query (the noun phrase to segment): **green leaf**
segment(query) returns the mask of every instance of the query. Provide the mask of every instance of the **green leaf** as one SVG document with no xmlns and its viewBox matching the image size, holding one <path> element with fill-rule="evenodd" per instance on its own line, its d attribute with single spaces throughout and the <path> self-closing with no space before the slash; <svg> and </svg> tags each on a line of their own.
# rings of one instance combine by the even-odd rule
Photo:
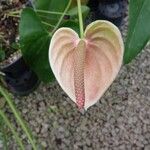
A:
<svg viewBox="0 0 150 150">
<path fill-rule="evenodd" d="M 26 61 L 31 67 L 35 72 L 41 80 L 45 82 L 52 81 L 54 78 L 52 71 L 51 71 L 48 59 L 48 52 L 50 40 L 51 38 L 48 33 L 44 28 L 40 20 L 37 16 L 35 12 L 31 9 L 29 8 L 25 8 L 27 9 L 24 9 L 21 15 L 21 20 L 19 26 L 20 39 L 22 54 Z"/>
<path fill-rule="evenodd" d="M 75 8 L 70 9 L 67 14 L 71 16 L 71 18 L 79 17 L 78 16 L 78 7 L 73 7 Z M 85 18 L 88 14 L 90 10 L 88 6 L 86 6 L 82 5 L 81 7 L 83 18 Z"/>
<path fill-rule="evenodd" d="M 150 0 L 130 0 L 129 17 L 129 26 L 127 38 L 125 46 L 125 50 L 124 61 L 125 64 L 130 62 L 132 59 L 136 57 L 138 53 L 142 50 L 149 40 L 150 38 Z"/>
<path fill-rule="evenodd" d="M 77 22 L 73 21 L 65 21 L 67 22 L 63 22 L 60 26 L 61 27 L 67 27 L 72 29 L 78 33 L 79 34 L 80 33 L 79 24 Z"/>
<path fill-rule="evenodd" d="M 63 13 L 64 8 L 65 8 L 69 1 L 70 0 L 33 0 L 33 4 L 36 9 L 46 10 L 53 11 L 59 10 L 61 12 L 62 11 Z"/>
<path fill-rule="evenodd" d="M 70 0 L 33 0 L 33 4 L 35 9 L 44 10 L 52 12 L 61 12 L 63 13 L 69 1 Z M 42 19 L 42 20 L 50 23 L 54 25 L 57 23 L 60 17 L 60 15 L 49 14 L 43 13 L 39 13 L 37 14 L 45 16 L 40 18 Z"/>
</svg>

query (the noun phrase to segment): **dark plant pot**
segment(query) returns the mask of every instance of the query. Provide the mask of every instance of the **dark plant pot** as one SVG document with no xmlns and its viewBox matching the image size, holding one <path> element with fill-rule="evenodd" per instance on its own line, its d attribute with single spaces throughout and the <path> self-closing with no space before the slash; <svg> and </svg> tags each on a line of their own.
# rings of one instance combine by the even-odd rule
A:
<svg viewBox="0 0 150 150">
<path fill-rule="evenodd" d="M 99 3 L 99 1 L 97 0 L 89 0 L 88 5 L 89 6 L 91 11 L 97 11 Z"/>
<path fill-rule="evenodd" d="M 120 27 L 122 23 L 123 19 L 125 16 L 127 8 L 127 0 L 112 0 L 108 2 L 106 2 L 106 1 L 102 3 L 99 4 L 98 14 L 100 19 L 108 20 L 115 24 L 116 26 Z"/>
<path fill-rule="evenodd" d="M 2 68 L 0 68 L 0 71 L 4 73 L 5 74 L 4 79 L 4 81 L 12 93 L 16 94 L 17 95 L 23 96 L 27 95 L 34 90 L 38 86 L 40 82 L 36 74 L 31 70 L 30 69 L 26 64 L 23 58 L 24 57 L 20 57 L 14 62 L 13 63 L 6 66 Z"/>
<path fill-rule="evenodd" d="M 27 0 L 27 2 L 25 4 L 26 7 L 30 7 L 33 8 L 32 3 L 31 1 L 33 0 Z"/>
<path fill-rule="evenodd" d="M 124 16 L 125 17 L 127 9 L 127 0 L 93 0 L 95 1 L 91 0 L 89 2 L 89 6 L 91 9 L 91 11 L 94 11 L 96 18 L 95 16 L 95 20 L 99 20 L 98 19 L 102 20 L 106 20 L 110 21 L 116 25 L 116 26 L 120 27 L 122 24 Z M 94 8 L 95 6 L 95 10 Z"/>
<path fill-rule="evenodd" d="M 122 1 L 124 0 L 97 0 L 102 3 L 108 3 L 106 4 L 110 3 L 113 3 Z"/>
</svg>

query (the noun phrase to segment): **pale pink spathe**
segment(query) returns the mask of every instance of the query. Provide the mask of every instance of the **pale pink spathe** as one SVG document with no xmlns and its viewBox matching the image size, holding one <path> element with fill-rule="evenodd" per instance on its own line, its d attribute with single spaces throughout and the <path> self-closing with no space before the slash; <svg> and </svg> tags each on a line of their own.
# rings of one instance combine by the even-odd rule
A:
<svg viewBox="0 0 150 150">
<path fill-rule="evenodd" d="M 84 39 L 80 39 L 76 32 L 69 28 L 61 28 L 56 31 L 51 40 L 49 51 L 49 59 L 52 70 L 58 82 L 62 88 L 68 95 L 79 107 L 83 107 L 86 109 L 97 102 L 108 88 L 111 84 L 117 75 L 117 74 L 120 69 L 122 63 L 124 47 L 122 38 L 120 33 L 117 27 L 111 23 L 107 21 L 95 21 L 86 28 L 84 36 Z"/>
</svg>

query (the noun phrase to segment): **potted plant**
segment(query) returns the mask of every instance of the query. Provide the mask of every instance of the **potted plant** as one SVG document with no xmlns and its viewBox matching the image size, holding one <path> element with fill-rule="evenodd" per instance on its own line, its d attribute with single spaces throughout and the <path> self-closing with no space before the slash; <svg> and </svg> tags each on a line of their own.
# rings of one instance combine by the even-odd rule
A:
<svg viewBox="0 0 150 150">
<path fill-rule="evenodd" d="M 14 25 L 18 23 L 18 19 L 16 17 L 15 19 L 10 17 L 9 14 L 7 17 L 8 10 L 10 9 L 9 6 L 8 2 L 6 2 L 6 6 L 7 6 L 3 11 L 1 15 L 1 17 L 4 19 L 1 21 L 1 25 L 0 48 L 0 72 L 3 72 L 3 80 L 5 81 L 5 85 L 9 88 L 12 93 L 19 95 L 26 95 L 28 94 L 36 88 L 39 83 L 39 80 L 37 76 L 30 68 L 25 62 L 21 54 L 19 49 L 20 49 L 17 37 L 17 27 Z M 11 24 L 12 28 L 9 32 L 12 34 L 8 35 L 7 29 L 9 24 L 10 26 Z M 16 8 L 20 7 L 18 3 L 14 4 L 11 5 Z M 5 32 L 5 36 L 4 34 L 3 32 Z"/>
</svg>

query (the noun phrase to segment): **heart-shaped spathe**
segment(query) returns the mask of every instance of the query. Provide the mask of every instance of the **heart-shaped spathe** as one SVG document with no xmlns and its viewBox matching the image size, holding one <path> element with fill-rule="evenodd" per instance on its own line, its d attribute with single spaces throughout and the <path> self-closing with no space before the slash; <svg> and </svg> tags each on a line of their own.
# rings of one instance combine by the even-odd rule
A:
<svg viewBox="0 0 150 150">
<path fill-rule="evenodd" d="M 69 28 L 61 28 L 56 31 L 53 36 L 51 40 L 49 51 L 49 59 L 52 70 L 57 80 L 62 88 L 76 104 L 77 104 L 79 108 L 84 108 L 86 109 L 97 102 L 108 88 L 111 84 L 117 75 L 122 63 L 124 47 L 122 38 L 120 32 L 116 26 L 111 23 L 107 21 L 96 21 L 87 26 L 84 35 L 84 39 L 80 39 L 76 32 Z"/>
</svg>

